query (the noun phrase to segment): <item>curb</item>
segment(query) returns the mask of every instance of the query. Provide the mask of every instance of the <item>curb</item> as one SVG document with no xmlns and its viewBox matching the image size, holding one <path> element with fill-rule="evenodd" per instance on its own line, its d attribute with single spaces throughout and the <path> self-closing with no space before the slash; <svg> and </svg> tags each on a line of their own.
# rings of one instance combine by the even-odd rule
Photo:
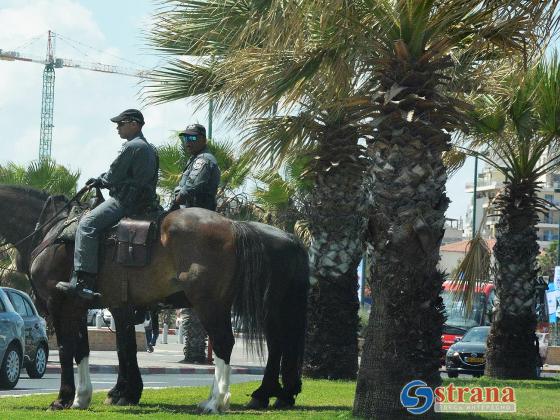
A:
<svg viewBox="0 0 560 420">
<path fill-rule="evenodd" d="M 197 368 L 187 367 L 168 368 L 162 367 L 140 367 L 139 370 L 142 375 L 156 374 L 206 374 L 213 375 L 215 371 L 215 366 L 209 366 L 207 367 L 195 367 Z M 232 367 L 231 372 L 233 374 L 260 375 L 264 374 L 264 367 Z M 99 373 L 118 374 L 118 366 L 114 365 L 90 365 L 90 373 Z M 57 374 L 61 373 L 61 366 L 52 364 L 47 366 L 46 373 Z M 74 367 L 74 372 L 77 373 L 77 367 Z"/>
</svg>

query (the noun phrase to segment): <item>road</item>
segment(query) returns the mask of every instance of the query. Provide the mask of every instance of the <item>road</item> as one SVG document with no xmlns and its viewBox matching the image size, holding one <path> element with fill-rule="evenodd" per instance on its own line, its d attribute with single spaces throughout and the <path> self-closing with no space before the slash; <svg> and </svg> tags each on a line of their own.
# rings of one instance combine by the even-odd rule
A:
<svg viewBox="0 0 560 420">
<path fill-rule="evenodd" d="M 144 388 L 159 388 L 183 386 L 211 386 L 213 379 L 213 375 L 205 374 L 188 374 L 184 375 L 178 374 L 151 374 L 143 376 Z M 35 394 L 40 393 L 58 393 L 60 382 L 60 374 L 46 374 L 42 379 L 30 379 L 24 372 L 14 390 L 0 390 L 0 397 Z M 110 389 L 116 382 L 117 374 L 110 374 L 96 373 L 91 375 L 92 384 L 95 391 Z M 262 380 L 262 375 L 251 375 L 235 374 L 231 376 L 231 383 L 237 383 Z"/>
</svg>

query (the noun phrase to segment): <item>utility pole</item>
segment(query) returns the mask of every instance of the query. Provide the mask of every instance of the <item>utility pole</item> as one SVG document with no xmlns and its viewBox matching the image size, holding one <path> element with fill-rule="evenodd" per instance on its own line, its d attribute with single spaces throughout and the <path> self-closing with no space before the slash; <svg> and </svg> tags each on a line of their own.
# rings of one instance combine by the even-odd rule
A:
<svg viewBox="0 0 560 420">
<path fill-rule="evenodd" d="M 211 98 L 209 99 L 208 112 L 208 134 L 207 138 L 210 139 L 212 139 L 212 134 L 213 114 L 213 99 Z"/>
<path fill-rule="evenodd" d="M 472 237 L 474 240 L 474 238 L 476 234 L 476 221 L 477 199 L 477 183 L 478 161 L 478 156 L 476 153 L 475 158 L 474 178 L 473 187 L 473 207 L 472 228 Z"/>
</svg>

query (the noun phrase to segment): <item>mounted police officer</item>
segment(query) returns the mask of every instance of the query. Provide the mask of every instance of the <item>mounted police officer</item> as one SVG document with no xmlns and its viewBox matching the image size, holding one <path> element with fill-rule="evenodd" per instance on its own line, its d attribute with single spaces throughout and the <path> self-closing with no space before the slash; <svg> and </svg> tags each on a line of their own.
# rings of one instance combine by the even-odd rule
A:
<svg viewBox="0 0 560 420">
<path fill-rule="evenodd" d="M 74 294 L 89 301 L 100 294 L 93 291 L 98 271 L 98 251 L 100 238 L 104 230 L 112 226 L 124 217 L 142 212 L 156 201 L 156 187 L 159 163 L 156 148 L 148 143 L 142 133 L 144 118 L 141 112 L 135 109 L 128 109 L 110 120 L 117 124 L 117 130 L 120 137 L 127 140 L 117 157 L 111 165 L 109 171 L 96 178 L 92 178 L 85 184 L 91 188 L 97 187 L 109 189 L 110 198 L 84 215 L 79 222 L 75 240 L 74 263 L 74 271 L 70 282 L 58 282 L 56 288 L 69 294 Z"/>
<path fill-rule="evenodd" d="M 207 146 L 206 132 L 205 127 L 199 124 L 194 124 L 189 126 L 183 131 L 178 133 L 184 148 L 191 156 L 188 161 L 179 184 L 175 189 L 174 194 L 174 200 L 171 210 L 176 209 L 183 205 L 186 207 L 199 207 L 215 211 L 216 207 L 216 196 L 221 174 L 215 157 L 209 150 Z"/>
<path fill-rule="evenodd" d="M 179 184 L 175 189 L 175 198 L 171 210 L 176 209 L 181 206 L 190 207 L 199 207 L 214 211 L 216 207 L 216 196 L 221 174 L 215 156 L 208 150 L 205 127 L 199 124 L 189 126 L 179 134 L 183 147 L 191 156 L 188 161 Z M 182 326 L 185 336 L 185 345 L 183 350 L 186 363 L 203 363 L 205 359 L 205 339 L 207 334 L 198 318 L 191 308 L 183 308 L 181 312 Z"/>
</svg>

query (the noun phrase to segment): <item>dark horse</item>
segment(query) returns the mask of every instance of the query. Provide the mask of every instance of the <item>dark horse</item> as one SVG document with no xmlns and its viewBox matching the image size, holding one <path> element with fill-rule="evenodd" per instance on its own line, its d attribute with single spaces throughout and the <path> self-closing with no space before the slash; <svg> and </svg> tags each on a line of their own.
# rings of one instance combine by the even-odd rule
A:
<svg viewBox="0 0 560 420">
<path fill-rule="evenodd" d="M 133 307 L 147 308 L 159 302 L 168 302 L 177 307 L 192 307 L 212 340 L 216 363 L 214 382 L 209 398 L 198 406 L 205 412 L 219 412 L 228 409 L 231 353 L 234 343 L 230 314 L 241 321 L 242 329 L 250 340 L 266 338 L 268 357 L 262 385 L 253 393 L 249 407 L 266 408 L 270 397 L 277 397 L 276 406 L 292 406 L 301 388 L 301 372 L 305 326 L 305 315 L 309 276 L 307 253 L 301 243 L 293 236 L 273 227 L 258 223 L 232 221 L 208 210 L 193 208 L 171 212 L 162 219 L 159 239 L 154 246 L 150 265 L 140 268 L 124 267 L 112 262 L 112 251 L 102 253 L 97 288 L 103 297 L 89 306 L 110 308 L 116 323 L 119 370 L 117 384 L 109 391 L 106 403 L 123 405 L 139 403 L 143 386 L 137 362 L 133 314 Z M 30 276 L 38 305 L 51 316 L 56 333 L 62 370 L 60 392 L 50 408 L 87 408 L 91 400 L 92 389 L 89 374 L 89 349 L 86 321 L 87 305 L 75 298 L 65 297 L 55 289 L 55 284 L 70 277 L 73 261 L 73 245 L 51 241 L 63 220 L 57 218 L 41 229 L 35 237 L 20 242 L 39 225 L 47 221 L 68 203 L 64 196 L 50 197 L 43 193 L 29 188 L 0 185 L 0 235 L 9 243 L 16 244 L 20 255 L 18 266 Z M 73 373 L 73 359 L 78 364 L 78 382 L 76 390 Z"/>
</svg>

